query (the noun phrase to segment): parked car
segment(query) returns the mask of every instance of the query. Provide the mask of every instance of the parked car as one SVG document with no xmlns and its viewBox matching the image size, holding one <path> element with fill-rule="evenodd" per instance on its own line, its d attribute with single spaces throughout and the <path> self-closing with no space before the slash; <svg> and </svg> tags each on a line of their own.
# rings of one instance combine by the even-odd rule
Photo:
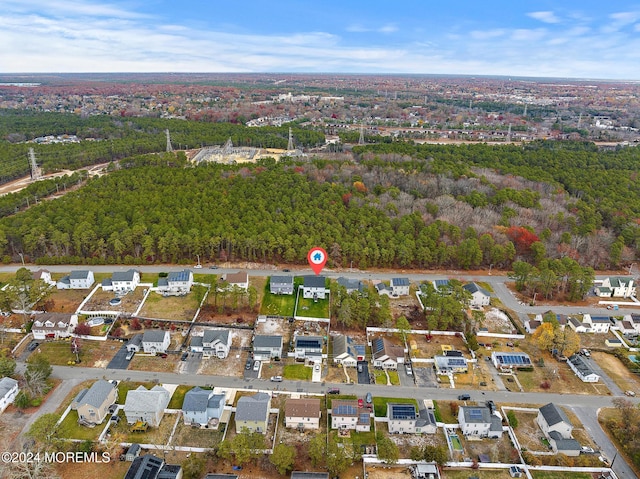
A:
<svg viewBox="0 0 640 479">
<path fill-rule="evenodd" d="M 248 358 L 245 364 L 245 370 L 250 370 L 252 366 L 252 362 L 251 358 Z"/>
<path fill-rule="evenodd" d="M 212 265 L 208 268 L 213 269 L 219 269 L 219 266 L 216 265 Z"/>
<path fill-rule="evenodd" d="M 255 361 L 253 364 L 253 371 L 259 371 L 260 367 L 260 361 Z"/>
<path fill-rule="evenodd" d="M 133 357 L 135 355 L 135 351 L 129 351 L 131 352 L 127 352 L 129 353 L 127 354 L 125 359 L 128 361 L 130 361 Z"/>
<path fill-rule="evenodd" d="M 358 372 L 358 373 L 362 373 L 363 371 L 363 366 L 362 364 L 358 364 L 357 368 Z"/>
<path fill-rule="evenodd" d="M 115 422 L 116 424 L 120 421 L 120 417 L 117 415 L 112 415 L 110 419 L 110 421 Z"/>
<path fill-rule="evenodd" d="M 321 368 L 320 364 L 316 363 L 314 366 L 314 371 L 316 372 L 320 372 Z"/>
<path fill-rule="evenodd" d="M 181 357 L 181 361 L 186 361 L 188 358 L 189 354 L 188 352 L 184 352 Z"/>
<path fill-rule="evenodd" d="M 327 394 L 330 394 L 335 395 L 340 394 L 340 389 L 336 388 L 331 388 L 327 390 Z"/>
<path fill-rule="evenodd" d="M 635 397 L 636 395 L 636 393 L 635 392 L 631 390 L 627 390 L 626 392 L 625 390 L 625 395 L 629 396 L 630 397 Z"/>
<path fill-rule="evenodd" d="M 286 269 L 281 270 L 284 272 L 290 272 L 290 269 L 284 268 Z"/>
<path fill-rule="evenodd" d="M 496 409 L 496 406 L 493 400 L 488 400 L 486 403 L 486 405 L 489 409 L 492 414 Z"/>
<path fill-rule="evenodd" d="M 194 269 L 202 269 L 202 265 L 200 264 L 198 264 L 194 266 Z"/>
<path fill-rule="evenodd" d="M 363 399 L 358 399 L 358 406 L 359 408 L 363 408 L 364 407 L 364 403 Z"/>
<path fill-rule="evenodd" d="M 458 396 L 458 400 L 462 401 L 466 400 L 470 400 L 471 398 L 469 394 L 462 394 Z"/>
<path fill-rule="evenodd" d="M 28 348 L 27 348 L 29 352 L 31 352 L 35 350 L 39 345 L 39 343 L 37 342 L 33 342 L 29 344 Z"/>
<path fill-rule="evenodd" d="M 368 392 L 365 397 L 367 404 L 371 404 L 372 402 L 372 394 L 369 392 Z"/>
<path fill-rule="evenodd" d="M 282 376 L 272 376 L 270 379 L 270 381 L 275 382 L 282 382 L 283 380 Z"/>
<path fill-rule="evenodd" d="M 406 375 L 411 376 L 413 375 L 412 368 L 410 364 L 405 364 Z"/>
<path fill-rule="evenodd" d="M 581 453 L 586 454 L 592 454 L 595 452 L 593 448 L 585 446 L 582 446 L 581 449 Z"/>
<path fill-rule="evenodd" d="M 165 358 L 166 358 L 169 356 L 165 353 L 160 353 L 156 355 L 164 359 Z"/>
</svg>

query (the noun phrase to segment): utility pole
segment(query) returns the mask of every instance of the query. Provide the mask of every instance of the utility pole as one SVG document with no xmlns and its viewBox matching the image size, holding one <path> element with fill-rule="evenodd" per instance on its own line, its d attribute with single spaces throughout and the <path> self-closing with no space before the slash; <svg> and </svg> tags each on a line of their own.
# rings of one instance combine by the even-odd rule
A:
<svg viewBox="0 0 640 479">
<path fill-rule="evenodd" d="M 41 168 L 37 166 L 37 164 L 34 149 L 29 147 L 29 160 L 31 171 L 31 180 L 34 181 L 41 180 L 42 176 Z"/>
</svg>

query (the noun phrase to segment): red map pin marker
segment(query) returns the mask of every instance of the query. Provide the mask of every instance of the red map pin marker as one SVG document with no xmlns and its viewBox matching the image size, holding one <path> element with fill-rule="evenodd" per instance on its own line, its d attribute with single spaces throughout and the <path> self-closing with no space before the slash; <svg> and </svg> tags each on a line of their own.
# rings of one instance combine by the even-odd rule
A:
<svg viewBox="0 0 640 479">
<path fill-rule="evenodd" d="M 310 266 L 316 275 L 319 275 L 326 263 L 327 259 L 327 253 L 323 248 L 319 247 L 313 247 L 308 253 L 307 259 Z"/>
</svg>

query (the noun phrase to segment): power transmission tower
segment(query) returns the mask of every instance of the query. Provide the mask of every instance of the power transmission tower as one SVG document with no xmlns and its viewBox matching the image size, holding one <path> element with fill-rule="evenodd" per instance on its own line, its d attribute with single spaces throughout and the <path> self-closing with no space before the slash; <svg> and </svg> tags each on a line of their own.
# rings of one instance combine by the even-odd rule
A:
<svg viewBox="0 0 640 479">
<path fill-rule="evenodd" d="M 171 144 L 170 132 L 169 129 L 167 129 L 165 130 L 166 136 L 166 152 L 173 152 L 173 148 Z"/>
<path fill-rule="evenodd" d="M 364 145 L 365 144 L 364 135 L 364 126 L 362 123 L 360 127 L 360 132 L 358 144 L 360 145 Z"/>
<path fill-rule="evenodd" d="M 31 171 L 31 177 L 32 181 L 36 181 L 42 178 L 41 168 L 37 166 L 36 160 L 35 153 L 33 148 L 29 148 L 29 160 Z"/>
<path fill-rule="evenodd" d="M 292 129 L 293 128 L 289 127 L 289 134 L 287 150 L 290 151 L 294 150 L 295 146 L 294 145 L 292 133 Z"/>
<path fill-rule="evenodd" d="M 510 123 L 508 127 L 507 140 L 509 143 L 511 140 L 511 132 L 512 124 Z"/>
</svg>

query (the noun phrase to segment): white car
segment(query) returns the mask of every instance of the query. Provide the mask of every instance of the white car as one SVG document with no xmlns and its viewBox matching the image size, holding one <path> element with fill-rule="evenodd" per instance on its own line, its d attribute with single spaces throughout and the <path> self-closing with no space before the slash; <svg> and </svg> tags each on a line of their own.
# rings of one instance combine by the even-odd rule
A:
<svg viewBox="0 0 640 479">
<path fill-rule="evenodd" d="M 626 391 L 625 390 L 625 395 L 629 396 L 630 397 L 635 397 L 636 395 L 636 393 L 634 391 L 630 390 Z"/>
<path fill-rule="evenodd" d="M 320 370 L 320 364 L 315 364 L 314 369 L 314 371 L 319 372 Z"/>
<path fill-rule="evenodd" d="M 202 265 L 200 264 L 198 264 L 194 266 L 194 269 L 202 269 Z"/>
<path fill-rule="evenodd" d="M 275 382 L 282 382 L 283 380 L 282 376 L 272 376 L 270 379 L 270 381 Z"/>
</svg>

